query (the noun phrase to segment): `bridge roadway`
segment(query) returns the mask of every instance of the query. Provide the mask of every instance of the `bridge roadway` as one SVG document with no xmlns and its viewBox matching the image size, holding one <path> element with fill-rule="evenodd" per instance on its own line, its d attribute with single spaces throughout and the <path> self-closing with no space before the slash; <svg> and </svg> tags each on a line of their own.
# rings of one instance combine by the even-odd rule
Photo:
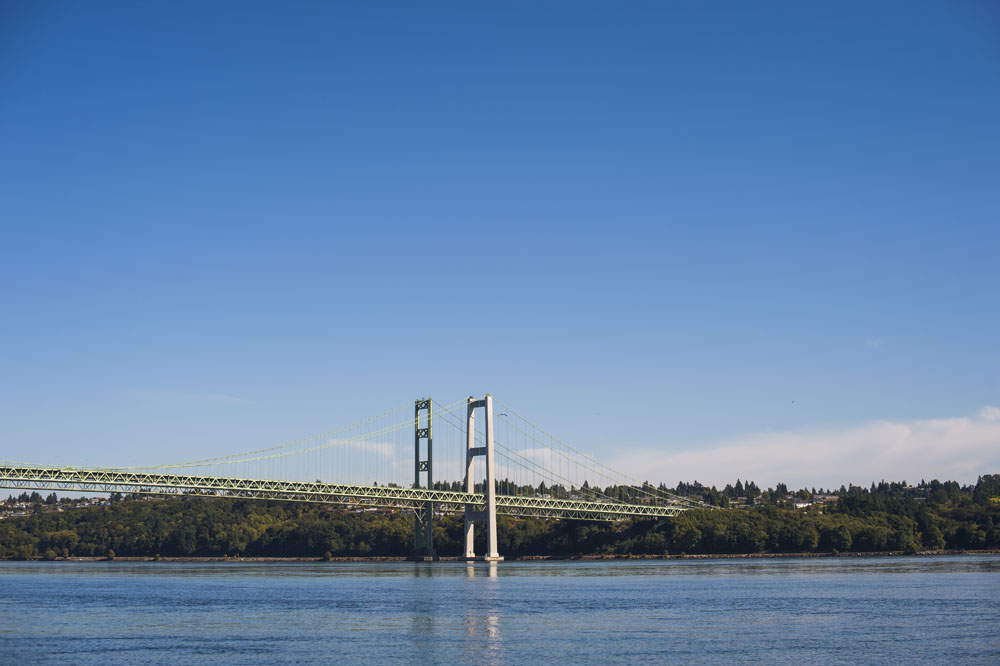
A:
<svg viewBox="0 0 1000 666">
<path fill-rule="evenodd" d="M 482 506 L 485 502 L 484 494 L 409 488 L 203 476 L 145 473 L 114 469 L 1 465 L 0 470 L 0 487 L 34 490 L 121 492 L 157 495 L 188 495 L 298 501 L 333 504 L 348 507 L 378 507 L 414 509 L 431 500 L 441 511 L 462 512 L 467 505 Z M 616 520 L 639 517 L 673 517 L 689 507 L 681 506 L 642 504 L 519 496 L 496 495 L 496 512 L 504 515 L 599 520 Z"/>
</svg>

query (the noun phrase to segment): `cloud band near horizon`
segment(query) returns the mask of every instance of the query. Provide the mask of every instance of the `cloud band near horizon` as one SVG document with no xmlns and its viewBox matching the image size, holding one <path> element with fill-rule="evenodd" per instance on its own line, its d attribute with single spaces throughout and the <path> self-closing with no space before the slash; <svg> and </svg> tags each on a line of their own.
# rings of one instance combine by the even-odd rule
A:
<svg viewBox="0 0 1000 666">
<path fill-rule="evenodd" d="M 635 451 L 617 459 L 612 466 L 641 479 L 663 481 L 670 485 L 680 480 L 722 487 L 739 479 L 753 481 L 762 487 L 772 487 L 781 481 L 791 488 L 811 487 L 836 488 L 847 484 L 866 485 L 878 480 L 918 482 L 922 479 L 954 480 L 964 484 L 973 484 L 981 474 L 1000 473 L 1000 407 L 986 406 L 972 416 L 908 421 L 879 421 L 837 429 L 821 429 L 752 434 L 696 450 L 666 452 L 647 449 Z"/>
</svg>

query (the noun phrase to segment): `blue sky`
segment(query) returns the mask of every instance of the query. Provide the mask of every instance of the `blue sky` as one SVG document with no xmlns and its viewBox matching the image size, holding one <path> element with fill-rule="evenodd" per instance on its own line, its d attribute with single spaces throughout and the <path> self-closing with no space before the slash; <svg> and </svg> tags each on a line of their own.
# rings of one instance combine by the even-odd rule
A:
<svg viewBox="0 0 1000 666">
<path fill-rule="evenodd" d="M 863 456 L 846 457 L 817 477 L 775 461 L 759 480 L 830 484 L 907 474 L 947 476 L 931 449 L 963 451 L 967 466 L 947 470 L 967 481 L 1000 465 L 997 414 L 987 408 L 1000 404 L 1000 224 L 1000 11 L 993 2 L 389 3 L 6 2 L 0 12 L 0 295 L 3 299 L 0 364 L 0 458 L 60 464 L 139 464 L 263 446 L 319 432 L 423 395 L 445 401 L 490 391 L 552 432 L 601 458 L 643 469 L 642 457 L 699 453 L 698 468 L 657 467 L 664 480 L 730 481 L 725 447 L 803 436 L 818 447 L 845 447 L 877 422 L 918 430 L 932 419 L 968 424 L 979 444 L 915 436 L 887 446 L 904 452 L 878 466 Z"/>
</svg>

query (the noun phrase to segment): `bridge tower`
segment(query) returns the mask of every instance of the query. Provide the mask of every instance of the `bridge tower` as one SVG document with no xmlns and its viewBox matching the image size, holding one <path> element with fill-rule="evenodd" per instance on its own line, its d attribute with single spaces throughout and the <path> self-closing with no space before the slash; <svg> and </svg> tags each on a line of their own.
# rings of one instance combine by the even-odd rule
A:
<svg viewBox="0 0 1000 666">
<path fill-rule="evenodd" d="M 432 399 L 420 399 L 415 401 L 415 428 L 414 489 L 421 488 L 421 472 L 426 472 L 426 489 L 432 489 Z M 433 546 L 433 502 L 428 501 L 415 509 L 413 559 L 422 560 L 437 560 L 438 556 Z M 426 459 L 421 458 L 421 442 L 424 438 L 426 442 Z M 426 427 L 421 427 L 421 412 L 426 412 Z"/>
<path fill-rule="evenodd" d="M 469 396 L 467 408 L 467 456 L 464 488 L 467 493 L 475 493 L 474 466 L 474 457 L 484 455 L 486 460 L 484 486 L 485 508 L 481 508 L 466 504 L 464 521 L 465 531 L 465 560 L 481 560 L 489 562 L 503 561 L 503 557 L 499 555 L 497 543 L 496 504 L 496 488 L 494 454 L 493 409 L 493 398 L 488 394 L 482 399 L 478 400 Z M 474 525 L 476 521 L 486 521 L 488 551 L 483 557 L 477 558 L 474 551 Z M 475 412 L 476 408 L 485 408 L 485 447 L 475 447 Z"/>
</svg>

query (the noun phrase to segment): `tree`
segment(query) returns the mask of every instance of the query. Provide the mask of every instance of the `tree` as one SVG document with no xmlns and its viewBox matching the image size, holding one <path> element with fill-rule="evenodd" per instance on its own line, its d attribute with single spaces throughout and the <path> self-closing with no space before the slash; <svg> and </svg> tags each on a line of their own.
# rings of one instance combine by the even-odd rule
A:
<svg viewBox="0 0 1000 666">
<path fill-rule="evenodd" d="M 876 552 L 889 550 L 891 544 L 894 536 L 894 531 L 885 526 L 879 525 L 867 525 L 855 534 L 852 534 L 855 550 L 862 552 Z"/>
<path fill-rule="evenodd" d="M 949 539 L 953 546 L 960 548 L 981 548 L 985 544 L 986 538 L 986 533 L 975 524 L 963 523 L 957 527 L 951 539 Z"/>
<path fill-rule="evenodd" d="M 845 525 L 842 524 L 835 527 L 824 529 L 820 535 L 819 545 L 823 550 L 833 552 L 846 552 L 850 551 L 852 544 L 852 537 L 850 529 Z"/>
<path fill-rule="evenodd" d="M 922 533 L 922 542 L 924 547 L 932 549 L 940 549 L 944 548 L 945 544 L 944 536 L 936 524 L 930 524 Z"/>
<path fill-rule="evenodd" d="M 992 498 L 1000 498 L 1000 474 L 995 474 L 991 475 L 982 475 L 978 480 L 973 493 L 973 501 L 979 504 L 988 504 Z"/>
<path fill-rule="evenodd" d="M 992 479 L 984 476 L 975 487 L 934 481 L 915 489 L 899 483 L 877 483 L 874 496 L 867 487 L 854 487 L 836 503 L 817 510 L 798 511 L 783 505 L 759 504 L 752 508 L 688 511 L 668 521 L 637 520 L 618 523 L 502 518 L 499 525 L 500 550 L 511 558 L 528 554 L 641 553 L 748 553 L 764 551 L 849 551 L 914 550 L 918 548 L 980 548 L 1000 545 L 1000 504 L 987 497 L 985 504 L 972 501 L 976 490 L 988 494 Z M 49 550 L 61 555 L 99 557 L 112 551 L 119 556 L 220 556 L 227 555 L 320 557 L 324 555 L 408 555 L 412 539 L 412 516 L 399 513 L 352 512 L 321 505 L 190 496 L 141 502 L 121 501 L 107 507 L 89 507 L 0 520 L 0 558 L 41 557 Z M 457 555 L 464 551 L 462 517 L 449 515 L 435 520 L 434 537 L 440 555 Z M 725 499 L 726 495 L 699 483 L 681 483 L 678 488 L 691 496 Z M 628 486 L 609 486 L 610 497 L 628 497 Z M 915 500 L 939 490 L 944 497 L 942 503 Z M 28 502 L 32 496 L 23 492 L 17 503 Z M 744 492 L 755 485 L 739 482 Z"/>
<path fill-rule="evenodd" d="M 696 551 L 699 547 L 702 537 L 702 532 L 698 528 L 691 525 L 679 525 L 674 533 L 671 548 L 671 552 L 679 552 L 683 553 Z"/>
</svg>

